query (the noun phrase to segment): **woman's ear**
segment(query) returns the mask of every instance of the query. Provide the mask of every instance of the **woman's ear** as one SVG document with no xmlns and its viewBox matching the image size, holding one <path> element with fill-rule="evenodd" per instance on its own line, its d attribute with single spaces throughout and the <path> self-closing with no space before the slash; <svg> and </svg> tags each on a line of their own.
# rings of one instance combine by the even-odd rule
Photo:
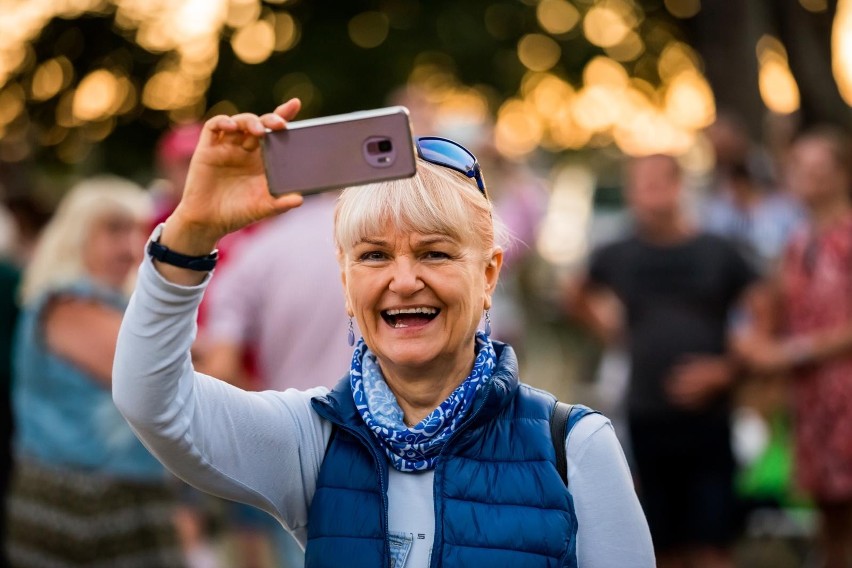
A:
<svg viewBox="0 0 852 568">
<path fill-rule="evenodd" d="M 499 278 L 499 274 L 503 263 L 504 254 L 502 248 L 496 246 L 492 252 L 491 256 L 485 267 L 485 290 L 484 309 L 490 309 L 492 302 L 492 295 L 496 287 Z"/>
<path fill-rule="evenodd" d="M 349 317 L 354 317 L 354 314 L 351 305 L 347 286 L 346 285 L 346 277 L 345 272 L 342 272 L 343 289 L 345 302 L 345 308 L 346 312 Z"/>
<path fill-rule="evenodd" d="M 343 287 L 343 291 L 345 300 L 345 306 L 346 312 L 349 317 L 353 317 L 353 312 L 351 308 L 348 289 L 347 284 L 347 275 L 345 263 L 342 261 L 342 257 L 339 253 L 338 257 L 340 261 L 340 268 L 341 282 Z"/>
</svg>

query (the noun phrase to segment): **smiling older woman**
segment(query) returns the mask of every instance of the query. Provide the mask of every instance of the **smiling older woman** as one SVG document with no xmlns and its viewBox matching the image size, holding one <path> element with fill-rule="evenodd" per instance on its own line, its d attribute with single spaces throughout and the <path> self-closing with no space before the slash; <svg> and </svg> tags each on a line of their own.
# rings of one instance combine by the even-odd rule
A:
<svg viewBox="0 0 852 568">
<path fill-rule="evenodd" d="M 552 442 L 550 422 L 556 399 L 519 382 L 514 350 L 476 330 L 497 283 L 504 253 L 495 242 L 492 208 L 477 166 L 456 164 L 453 153 L 465 150 L 451 142 L 420 143 L 416 177 L 345 190 L 337 207 L 335 236 L 349 316 L 356 319 L 363 336 L 355 346 L 351 368 L 335 389 L 249 393 L 193 371 L 189 350 L 195 331 L 194 314 L 209 278 L 207 271 L 187 269 L 165 250 L 200 259 L 200 268 L 209 270 L 213 260 L 207 257 L 220 237 L 252 222 L 299 206 L 301 196 L 272 197 L 267 190 L 258 144 L 266 129 L 281 130 L 299 109 L 295 98 L 269 114 L 212 118 L 205 126 L 179 207 L 154 238 L 153 255 L 142 264 L 137 290 L 123 322 L 115 361 L 114 399 L 136 432 L 162 462 L 187 482 L 217 495 L 255 505 L 276 517 L 306 548 L 307 566 L 423 567 L 430 566 L 654 566 L 650 537 L 622 452 L 608 419 L 581 407 L 571 418 L 568 439 Z M 568 486 L 560 479 L 557 449 L 564 449 Z M 455 170 L 469 169 L 476 182 Z"/>
</svg>

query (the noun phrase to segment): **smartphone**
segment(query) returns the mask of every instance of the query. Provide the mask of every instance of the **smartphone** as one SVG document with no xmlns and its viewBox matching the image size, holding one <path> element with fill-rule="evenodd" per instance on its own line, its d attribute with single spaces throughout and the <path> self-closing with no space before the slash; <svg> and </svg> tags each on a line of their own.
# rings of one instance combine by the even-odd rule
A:
<svg viewBox="0 0 852 568">
<path fill-rule="evenodd" d="M 262 150 L 269 190 L 274 195 L 294 192 L 309 194 L 380 181 L 411 177 L 416 173 L 415 151 L 408 110 L 400 105 L 385 108 L 290 122 L 284 130 L 268 131 L 262 140 Z"/>
</svg>

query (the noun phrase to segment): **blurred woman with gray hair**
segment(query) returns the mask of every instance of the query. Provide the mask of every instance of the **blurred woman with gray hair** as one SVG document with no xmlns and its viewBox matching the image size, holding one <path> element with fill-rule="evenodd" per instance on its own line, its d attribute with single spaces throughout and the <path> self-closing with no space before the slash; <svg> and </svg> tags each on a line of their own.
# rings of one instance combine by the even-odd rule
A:
<svg viewBox="0 0 852 568">
<path fill-rule="evenodd" d="M 110 392 L 113 359 L 118 330 L 133 282 L 134 268 L 139 262 L 151 209 L 147 194 L 133 183 L 119 178 L 103 177 L 83 181 L 70 191 L 45 229 L 24 276 L 21 289 L 22 309 L 14 350 L 15 363 L 13 405 L 17 423 L 14 443 L 17 468 L 9 495 L 9 532 L 6 545 L 12 567 L 76 566 L 181 566 L 182 558 L 172 524 L 172 500 L 163 469 L 136 438 L 112 402 Z"/>
</svg>

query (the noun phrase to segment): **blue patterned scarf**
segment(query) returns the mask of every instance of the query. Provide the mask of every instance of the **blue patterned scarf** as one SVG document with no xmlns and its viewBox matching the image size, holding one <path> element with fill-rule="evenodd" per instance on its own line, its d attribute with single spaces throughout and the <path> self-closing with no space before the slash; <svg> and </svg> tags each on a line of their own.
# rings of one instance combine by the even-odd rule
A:
<svg viewBox="0 0 852 568">
<path fill-rule="evenodd" d="M 445 443 L 466 417 L 480 388 L 489 382 L 496 364 L 496 356 L 491 340 L 481 332 L 477 332 L 475 340 L 476 358 L 470 375 L 433 411 L 418 424 L 412 427 L 406 426 L 403 421 L 403 413 L 393 393 L 385 381 L 375 356 L 361 339 L 358 343 L 353 356 L 350 373 L 350 381 L 355 404 L 360 415 L 387 455 L 393 467 L 402 472 L 423 471 L 433 469 Z"/>
</svg>

